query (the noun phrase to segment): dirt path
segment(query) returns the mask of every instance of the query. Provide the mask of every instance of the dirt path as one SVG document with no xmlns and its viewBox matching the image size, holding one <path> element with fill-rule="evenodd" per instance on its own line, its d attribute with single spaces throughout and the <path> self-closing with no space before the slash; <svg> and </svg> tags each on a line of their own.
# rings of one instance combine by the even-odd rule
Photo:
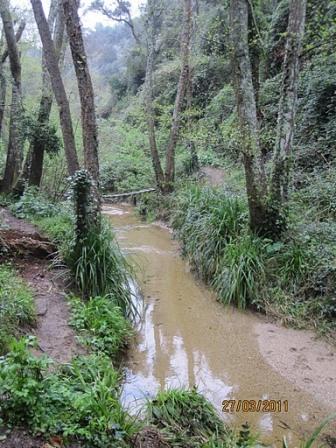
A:
<svg viewBox="0 0 336 448">
<path fill-rule="evenodd" d="M 74 355 L 84 353 L 84 351 L 77 342 L 73 331 L 69 326 L 69 309 L 65 297 L 66 286 L 59 270 L 50 269 L 50 261 L 22 254 L 19 258 L 15 258 L 14 262 L 22 276 L 30 286 L 33 292 L 36 305 L 37 315 L 37 324 L 34 334 L 36 335 L 41 352 L 51 357 L 54 361 L 62 363 L 69 362 Z M 4 209 L 0 209 L 0 222 L 14 232 L 19 232 L 27 238 L 36 238 L 39 234 L 38 229 L 34 226 L 22 220 L 17 219 Z"/>
<path fill-rule="evenodd" d="M 222 185 L 224 181 L 225 175 L 224 170 L 221 168 L 217 168 L 209 166 L 207 166 L 202 168 L 202 173 L 203 173 L 208 184 L 214 187 Z"/>
</svg>

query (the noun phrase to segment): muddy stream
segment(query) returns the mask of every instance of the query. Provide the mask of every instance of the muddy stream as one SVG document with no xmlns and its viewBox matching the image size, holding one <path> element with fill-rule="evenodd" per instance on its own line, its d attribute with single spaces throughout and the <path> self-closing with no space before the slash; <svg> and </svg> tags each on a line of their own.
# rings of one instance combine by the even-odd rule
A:
<svg viewBox="0 0 336 448">
<path fill-rule="evenodd" d="M 180 256 L 178 244 L 172 237 L 170 231 L 160 224 L 147 224 L 141 221 L 128 205 L 105 206 L 105 213 L 111 218 L 121 248 L 136 262 L 139 271 L 138 278 L 144 299 L 143 319 L 139 326 L 137 339 L 130 351 L 126 369 L 122 400 L 132 413 L 137 412 L 146 399 L 153 396 L 159 389 L 197 386 L 198 390 L 208 398 L 227 422 L 239 426 L 247 421 L 259 434 L 262 442 L 280 445 L 285 434 L 291 447 L 297 446 L 300 438 L 311 433 L 324 416 L 335 410 L 336 388 L 336 354 L 332 347 L 321 342 L 316 342 L 311 334 L 278 327 L 249 312 L 242 312 L 219 304 L 213 294 L 193 276 L 187 264 Z M 282 402 L 282 412 L 248 412 L 222 413 L 222 400 L 273 400 Z M 327 432 L 336 437 L 335 427 L 329 427 Z M 288 413 L 283 404 L 288 400 Z"/>
</svg>

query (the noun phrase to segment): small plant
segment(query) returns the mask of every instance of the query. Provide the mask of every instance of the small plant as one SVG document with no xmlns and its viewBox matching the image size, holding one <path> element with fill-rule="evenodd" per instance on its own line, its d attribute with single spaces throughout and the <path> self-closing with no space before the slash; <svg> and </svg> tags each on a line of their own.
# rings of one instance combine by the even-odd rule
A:
<svg viewBox="0 0 336 448">
<path fill-rule="evenodd" d="M 35 324 L 35 312 L 34 301 L 30 290 L 26 284 L 20 279 L 18 277 L 13 269 L 9 265 L 0 266 L 0 354 L 6 353 L 10 342 L 13 337 L 18 335 L 18 331 Z"/>
<path fill-rule="evenodd" d="M 115 360 L 127 346 L 132 332 L 131 326 L 124 316 L 120 309 L 107 297 L 96 297 L 84 302 L 80 299 L 72 296 L 70 300 L 72 315 L 70 323 L 79 334 L 79 341 L 95 351 L 104 353 Z"/>
</svg>

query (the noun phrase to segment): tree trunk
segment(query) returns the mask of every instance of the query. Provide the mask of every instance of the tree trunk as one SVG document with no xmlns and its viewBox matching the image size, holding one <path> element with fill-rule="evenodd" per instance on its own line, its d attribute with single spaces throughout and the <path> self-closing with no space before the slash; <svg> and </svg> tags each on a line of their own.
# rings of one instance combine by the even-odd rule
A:
<svg viewBox="0 0 336 448">
<path fill-rule="evenodd" d="M 306 0 L 291 0 L 290 4 L 286 46 L 283 67 L 283 74 L 278 116 L 277 130 L 277 134 L 274 153 L 271 192 L 272 201 L 279 206 L 288 199 L 289 165 L 289 160 L 292 147 L 296 109 L 297 95 L 297 88 L 299 69 L 299 61 L 304 33 L 306 10 Z"/>
<path fill-rule="evenodd" d="M 81 116 L 85 167 L 94 181 L 93 189 L 93 193 L 96 204 L 96 211 L 95 216 L 99 221 L 100 202 L 99 189 L 99 170 L 98 147 L 98 138 L 93 87 L 89 70 L 85 48 L 81 28 L 77 4 L 76 0 L 62 0 L 66 26 L 74 66 L 76 74 L 79 93 L 81 106 Z"/>
<path fill-rule="evenodd" d="M 69 174 L 72 175 L 79 169 L 79 165 L 77 156 L 73 129 L 69 104 L 59 68 L 57 55 L 46 18 L 43 11 L 41 0 L 31 0 L 31 1 L 36 23 L 38 27 L 40 36 L 42 42 L 45 61 L 49 74 L 53 91 L 59 110 L 60 121 L 62 130 L 65 153 L 67 161 Z"/>
<path fill-rule="evenodd" d="M 2 129 L 6 100 L 6 94 L 7 88 L 6 77 L 5 77 L 3 64 L 0 64 L 0 138 L 2 134 Z"/>
<path fill-rule="evenodd" d="M 6 78 L 4 72 L 4 65 L 8 56 L 8 49 L 6 48 L 0 57 L 0 137 L 2 133 L 2 127 L 4 115 L 5 108 L 6 96 L 7 87 Z M 16 42 L 19 42 L 23 33 L 26 24 L 24 20 L 22 20 L 16 33 Z"/>
<path fill-rule="evenodd" d="M 16 42 L 16 37 L 14 32 L 14 28 L 9 8 L 8 0 L 0 0 L 0 14 L 2 19 L 10 65 L 11 74 L 13 79 L 12 90 L 12 98 L 11 105 L 9 138 L 4 176 L 2 181 L 1 190 L 6 193 L 10 192 L 18 177 L 21 169 L 23 154 L 23 141 L 21 128 L 23 115 L 22 104 L 21 81 L 21 70 L 20 57 Z"/>
<path fill-rule="evenodd" d="M 155 125 L 153 105 L 153 75 L 155 51 L 155 25 L 154 21 L 155 7 L 153 0 L 148 0 L 148 13 L 149 17 L 147 51 L 147 62 L 145 84 L 144 88 L 145 106 L 145 110 L 147 123 L 149 143 L 153 167 L 157 185 L 160 191 L 163 191 L 164 185 L 164 176 L 157 147 L 155 131 Z"/>
<path fill-rule="evenodd" d="M 39 138 L 34 138 L 32 142 L 27 155 L 28 186 L 40 186 L 42 176 L 45 145 Z M 37 121 L 41 127 L 46 126 L 49 122 L 53 99 L 52 88 L 50 78 L 47 68 L 44 53 L 42 59 L 42 93 Z M 63 43 L 64 33 L 64 20 L 63 11 L 57 0 L 53 0 L 51 3 L 48 18 L 48 25 L 50 30 L 54 30 L 54 38 L 53 38 L 58 64 Z M 54 25 L 56 20 L 56 25 Z"/>
<path fill-rule="evenodd" d="M 181 41 L 181 70 L 175 102 L 171 128 L 166 155 L 165 186 L 165 192 L 171 192 L 173 189 L 175 174 L 175 151 L 179 135 L 180 127 L 181 110 L 185 96 L 188 80 L 191 36 L 192 28 L 192 4 L 191 0 L 184 0 L 184 20 Z"/>
<path fill-rule="evenodd" d="M 260 155 L 256 102 L 252 76 L 252 70 L 249 52 L 248 37 L 248 0 L 231 0 L 230 14 L 234 61 L 235 89 L 243 156 L 249 212 L 251 230 L 256 233 L 259 233 L 264 217 L 264 204 L 261 168 L 258 162 Z"/>
<path fill-rule="evenodd" d="M 93 88 L 86 55 L 78 12 L 76 0 L 62 0 L 65 17 L 66 27 L 68 36 L 75 70 L 77 79 L 79 93 L 81 105 L 81 113 L 84 153 L 85 167 L 98 185 L 99 173 L 98 146 L 98 140 Z"/>
</svg>

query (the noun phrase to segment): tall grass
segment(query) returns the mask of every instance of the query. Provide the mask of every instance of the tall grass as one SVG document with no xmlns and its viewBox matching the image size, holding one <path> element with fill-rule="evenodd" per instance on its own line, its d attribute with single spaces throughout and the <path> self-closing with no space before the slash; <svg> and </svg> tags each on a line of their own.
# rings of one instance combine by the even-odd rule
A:
<svg viewBox="0 0 336 448">
<path fill-rule="evenodd" d="M 265 244 L 260 239 L 254 238 L 248 235 L 245 235 L 232 241 L 226 245 L 225 251 L 222 259 L 214 276 L 212 283 L 220 298 L 226 304 L 232 304 L 242 309 L 256 302 L 259 294 L 262 294 L 262 290 L 265 282 Z"/>
<path fill-rule="evenodd" d="M 130 273 L 131 269 L 125 258 L 121 252 L 110 226 L 104 221 L 98 232 L 95 227 L 91 228 L 83 239 L 73 245 L 66 256 L 66 262 L 72 272 L 75 284 L 82 296 L 87 298 L 99 296 L 108 297 L 122 310 L 125 316 L 135 313 L 129 281 Z"/>
<path fill-rule="evenodd" d="M 183 191 L 176 201 L 176 211 L 173 216 L 172 223 L 173 227 L 182 243 L 184 253 L 187 257 L 192 266 L 201 278 L 206 281 L 211 281 L 217 269 L 219 263 L 224 254 L 225 248 L 229 241 L 239 235 L 246 225 L 246 211 L 245 206 L 242 200 L 238 198 L 228 196 L 222 190 L 205 187 L 192 186 L 190 189 Z"/>
</svg>

